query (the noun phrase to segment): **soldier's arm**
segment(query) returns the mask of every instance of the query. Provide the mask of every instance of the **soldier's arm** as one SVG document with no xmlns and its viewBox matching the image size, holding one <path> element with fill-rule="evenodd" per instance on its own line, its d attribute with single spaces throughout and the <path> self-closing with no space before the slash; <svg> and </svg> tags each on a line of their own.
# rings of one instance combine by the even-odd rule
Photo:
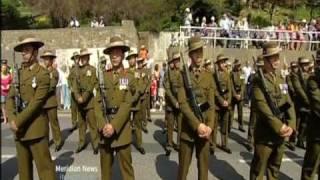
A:
<svg viewBox="0 0 320 180">
<path fill-rule="evenodd" d="M 232 97 L 234 97 L 238 94 L 237 93 L 235 89 L 235 85 L 233 79 L 233 74 L 230 74 L 230 80 L 231 84 L 230 82 L 231 86 L 231 87 L 229 91 L 231 90 L 232 94 Z"/>
<path fill-rule="evenodd" d="M 132 96 L 131 92 L 130 87 L 132 87 L 134 82 L 130 79 L 129 82 L 129 89 L 127 90 L 126 91 L 125 99 L 120 105 L 118 111 L 115 115 L 113 120 L 111 121 L 111 125 L 112 125 L 115 131 L 115 133 L 119 133 L 123 127 L 127 122 L 128 121 L 130 116 L 130 112 L 131 106 Z"/>
<path fill-rule="evenodd" d="M 50 84 L 49 91 L 50 95 L 51 93 L 55 93 L 56 87 L 58 83 L 59 79 L 59 75 L 57 71 L 58 70 L 53 70 L 52 73 L 52 77 L 50 79 Z"/>
<path fill-rule="evenodd" d="M 9 121 L 11 121 L 16 119 L 16 114 L 17 114 L 15 106 L 16 106 L 15 103 L 15 89 L 14 85 L 11 85 L 9 91 L 6 101 L 6 111 L 8 118 Z"/>
<path fill-rule="evenodd" d="M 210 82 L 210 84 L 207 96 L 208 104 L 209 102 L 210 106 L 209 110 L 207 110 L 207 116 L 208 122 L 207 120 L 207 125 L 212 128 L 212 130 L 214 129 L 215 117 L 216 113 L 215 115 L 215 93 L 214 95 L 215 91 L 214 82 L 212 75 L 209 75 L 210 79 L 208 82 L 209 84 Z"/>
<path fill-rule="evenodd" d="M 297 95 L 298 96 L 302 97 L 302 100 L 304 104 L 309 105 L 309 101 L 307 96 L 299 80 L 299 76 L 296 74 L 295 73 L 292 77 L 292 84 Z"/>
<path fill-rule="evenodd" d="M 49 91 L 50 79 L 48 71 L 44 71 L 41 73 L 37 74 L 38 86 L 35 91 L 33 98 L 32 98 L 27 106 L 22 112 L 17 115 L 16 124 L 18 128 L 24 125 L 24 123 L 25 123 L 33 117 L 35 112 L 39 111 L 43 105 L 46 100 L 47 100 L 47 96 Z"/>
<path fill-rule="evenodd" d="M 234 89 L 232 84 L 231 81 L 230 75 L 228 74 L 227 82 L 228 90 L 229 90 L 227 95 L 227 99 L 229 106 L 230 106 L 233 94 L 232 89 Z"/>
<path fill-rule="evenodd" d="M 141 92 L 139 89 L 140 81 L 134 78 L 133 79 L 132 81 L 134 82 L 131 84 L 130 90 L 131 88 L 132 97 L 132 101 L 131 99 L 132 104 L 136 103 L 139 99 L 142 93 Z"/>
<path fill-rule="evenodd" d="M 105 124 L 105 120 L 102 109 L 103 108 L 102 105 L 101 96 L 100 91 L 97 91 L 97 94 L 95 98 L 94 96 L 94 108 L 95 116 L 97 124 L 97 126 L 98 130 L 104 129 L 103 128 Z"/>
<path fill-rule="evenodd" d="M 170 102 L 174 105 L 178 102 L 176 98 L 173 94 L 171 90 L 170 81 L 168 74 L 168 72 L 166 72 L 164 76 L 163 85 L 165 90 L 165 94 L 168 98 L 169 97 Z"/>
<path fill-rule="evenodd" d="M 219 85 L 217 84 L 220 83 L 216 81 L 216 78 L 214 81 L 215 91 L 214 95 L 215 93 L 215 98 L 220 105 L 222 105 L 224 101 L 225 100 L 223 96 L 220 95 L 219 89 Z"/>
<path fill-rule="evenodd" d="M 307 85 L 308 93 L 311 103 L 312 111 L 313 111 L 319 115 L 320 115 L 320 89 L 319 85 L 316 80 L 315 77 L 316 76 L 313 76 L 309 78 Z"/>
<path fill-rule="evenodd" d="M 255 78 L 252 83 L 253 83 L 253 89 L 252 106 L 255 107 L 255 112 L 261 116 L 261 120 L 263 120 L 272 128 L 275 133 L 280 134 L 280 130 L 283 124 L 281 120 L 279 119 L 274 115 L 273 114 L 266 100 L 262 90 L 260 89 L 262 88 L 260 83 L 261 83 L 259 78 Z"/>
<path fill-rule="evenodd" d="M 72 85 L 72 77 L 74 76 L 73 73 L 73 67 L 72 69 L 71 67 L 70 72 L 67 79 L 68 86 L 70 87 L 70 91 L 73 92 Z"/>
<path fill-rule="evenodd" d="M 84 103 L 88 102 L 93 95 L 93 90 L 98 87 L 98 80 L 96 74 L 96 70 L 94 67 L 91 74 L 91 82 L 90 80 L 89 85 L 85 91 L 84 91 L 82 95 L 83 101 Z"/>
<path fill-rule="evenodd" d="M 180 105 L 181 112 L 183 113 L 187 120 L 188 125 L 190 126 L 193 131 L 196 131 L 200 123 L 200 122 L 197 117 L 196 117 L 189 104 L 187 100 L 186 92 L 184 86 L 183 78 L 180 76 L 178 84 L 178 101 Z"/>
</svg>

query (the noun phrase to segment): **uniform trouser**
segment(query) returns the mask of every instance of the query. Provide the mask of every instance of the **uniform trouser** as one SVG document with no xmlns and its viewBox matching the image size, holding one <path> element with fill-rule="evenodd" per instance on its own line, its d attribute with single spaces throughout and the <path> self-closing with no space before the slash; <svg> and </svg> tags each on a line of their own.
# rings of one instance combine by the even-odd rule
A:
<svg viewBox="0 0 320 180">
<path fill-rule="evenodd" d="M 181 139 L 180 143 L 179 160 L 178 180 L 186 180 L 190 164 L 192 159 L 192 155 L 195 147 L 196 153 L 197 162 L 198 174 L 198 180 L 207 180 L 208 178 L 208 173 L 209 153 L 209 141 L 204 139 L 197 138 L 196 137 L 195 142 L 191 142 Z"/>
<path fill-rule="evenodd" d="M 177 144 L 181 143 L 180 142 L 181 126 L 182 120 L 182 116 L 179 110 L 174 110 L 170 111 L 166 111 L 166 115 L 165 120 L 166 118 L 167 134 L 167 141 L 168 145 L 172 146 L 173 144 L 173 135 L 175 122 L 177 123 L 178 131 L 177 140 Z"/>
<path fill-rule="evenodd" d="M 248 143 L 253 144 L 254 142 L 254 138 L 253 140 L 255 127 L 256 121 L 256 115 L 254 110 L 253 109 L 252 107 L 250 110 L 249 124 L 248 127 L 248 135 L 247 137 Z"/>
<path fill-rule="evenodd" d="M 98 146 L 98 140 L 99 142 L 98 135 L 97 124 L 95 118 L 94 109 L 89 109 L 85 110 L 81 109 L 80 111 L 79 109 L 79 117 L 78 121 L 79 129 L 79 146 L 83 146 L 85 145 L 86 129 L 86 124 L 88 123 L 90 131 L 91 139 L 91 141 L 93 148 L 97 148 Z"/>
<path fill-rule="evenodd" d="M 301 176 L 301 180 L 313 180 L 316 173 L 317 174 L 318 172 L 318 179 L 320 179 L 320 175 L 319 177 L 320 171 L 320 165 L 319 167 L 320 161 L 320 142 L 307 142 L 307 146 L 305 154 L 304 159 Z"/>
<path fill-rule="evenodd" d="M 300 112 L 300 117 L 299 128 L 298 137 L 298 141 L 303 142 L 305 141 L 306 137 L 307 124 L 309 116 L 309 114 L 308 113 Z"/>
<path fill-rule="evenodd" d="M 134 133 L 136 137 L 136 143 L 137 147 L 142 147 L 142 109 L 141 107 L 138 111 L 134 111 L 133 114 L 133 120 L 134 126 L 135 128 Z"/>
<path fill-rule="evenodd" d="M 228 143 L 228 138 L 229 134 L 228 130 L 229 118 L 230 113 L 228 109 L 221 109 L 217 111 L 216 112 L 216 121 L 214 131 L 212 137 L 213 138 L 212 140 L 213 144 L 211 144 L 215 147 L 216 144 L 218 124 L 219 124 L 220 128 L 221 140 L 221 146 L 226 147 L 227 147 Z"/>
<path fill-rule="evenodd" d="M 284 151 L 284 145 L 282 144 L 275 145 L 255 144 L 254 156 L 251 163 L 250 170 L 250 180 L 263 180 L 263 178 L 266 171 L 267 173 L 267 179 L 270 180 L 278 180 L 279 178 L 279 172 L 281 164 Z"/>
<path fill-rule="evenodd" d="M 53 107 L 53 108 L 46 109 L 47 116 L 50 123 L 51 130 L 52 134 L 53 140 L 56 146 L 60 145 L 62 142 L 62 137 L 59 123 L 57 113 L 57 107 Z"/>
<path fill-rule="evenodd" d="M 297 136 L 297 132 L 299 132 L 300 116 L 297 104 L 299 102 L 294 101 L 295 103 L 295 107 L 294 105 L 296 117 L 296 127 L 297 127 L 296 131 L 293 132 L 289 139 L 289 143 L 295 143 Z"/>
<path fill-rule="evenodd" d="M 71 95 L 71 115 L 72 125 L 73 127 L 77 125 L 78 113 L 78 106 L 74 97 L 74 95 Z"/>
<path fill-rule="evenodd" d="M 234 98 L 231 105 L 230 117 L 229 121 L 229 125 L 228 129 L 230 133 L 232 127 L 234 116 L 235 105 L 237 108 L 238 116 L 237 120 L 238 120 L 239 127 L 243 127 L 243 101 L 236 101 Z"/>
<path fill-rule="evenodd" d="M 118 160 L 121 173 L 124 180 L 134 180 L 134 172 L 132 164 L 131 149 L 131 148 L 130 144 L 114 148 L 111 148 L 110 145 L 105 144 L 101 144 L 100 147 L 100 153 L 101 173 L 101 179 L 104 180 L 111 180 L 112 178 L 112 165 L 114 161 L 114 154 L 115 152 Z"/>
<path fill-rule="evenodd" d="M 33 166 L 32 161 L 34 160 L 40 180 L 55 180 L 56 178 L 55 167 L 55 163 L 52 161 L 48 145 L 48 140 L 46 137 L 42 137 L 37 139 L 25 141 L 15 141 L 16 143 L 17 154 L 18 168 L 19 179 L 22 180 L 33 180 Z"/>
</svg>

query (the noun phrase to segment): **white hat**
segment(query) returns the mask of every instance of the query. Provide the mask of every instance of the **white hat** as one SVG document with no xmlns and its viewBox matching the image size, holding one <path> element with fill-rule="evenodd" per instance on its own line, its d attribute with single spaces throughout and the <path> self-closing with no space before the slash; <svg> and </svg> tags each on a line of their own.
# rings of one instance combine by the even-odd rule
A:
<svg viewBox="0 0 320 180">
<path fill-rule="evenodd" d="M 213 16 L 211 16 L 211 20 L 214 21 L 215 19 L 215 17 Z"/>
<path fill-rule="evenodd" d="M 190 12 L 190 9 L 188 8 L 185 9 L 186 12 Z"/>
<path fill-rule="evenodd" d="M 306 19 L 303 19 L 302 22 L 305 23 L 307 22 Z"/>
</svg>

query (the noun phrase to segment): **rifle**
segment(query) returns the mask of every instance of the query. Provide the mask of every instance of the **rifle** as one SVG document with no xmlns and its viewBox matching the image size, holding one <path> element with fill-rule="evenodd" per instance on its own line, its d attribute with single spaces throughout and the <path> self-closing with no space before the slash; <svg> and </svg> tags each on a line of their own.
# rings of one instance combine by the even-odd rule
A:
<svg viewBox="0 0 320 180">
<path fill-rule="evenodd" d="M 280 107 L 277 107 L 277 106 L 273 101 L 271 97 L 269 92 L 267 92 L 267 87 L 265 83 L 265 79 L 262 68 L 259 68 L 258 70 L 258 74 L 261 79 L 262 87 L 262 89 L 261 89 L 267 102 L 267 103 L 271 110 L 273 115 L 274 115 L 284 123 L 287 124 L 289 123 L 285 120 L 285 115 L 286 111 L 292 106 L 288 103 L 286 103 Z"/>
<path fill-rule="evenodd" d="M 110 122 L 107 112 L 107 100 L 105 94 L 105 89 L 104 78 L 103 73 L 104 73 L 100 66 L 102 64 L 98 63 L 98 75 L 99 87 L 99 91 L 101 96 L 102 108 L 103 115 L 107 123 L 111 123 Z M 98 59 L 100 59 L 99 55 L 99 51 L 97 49 L 97 53 Z"/>
<path fill-rule="evenodd" d="M 13 83 L 15 90 L 15 105 L 16 113 L 18 113 L 22 111 L 25 106 L 24 102 L 23 104 L 22 102 L 20 90 L 20 75 L 18 65 L 16 62 L 15 57 L 15 52 L 13 52 L 13 59 L 14 67 L 13 72 L 14 76 Z"/>
<path fill-rule="evenodd" d="M 193 91 L 193 90 L 190 77 L 189 70 L 189 69 L 186 63 L 185 63 L 183 54 L 180 50 L 180 56 L 183 66 L 183 73 L 182 73 L 185 86 L 187 97 L 189 97 L 189 104 L 195 115 L 203 124 L 204 120 L 204 119 L 200 108 L 196 99 L 196 97 Z"/>
</svg>

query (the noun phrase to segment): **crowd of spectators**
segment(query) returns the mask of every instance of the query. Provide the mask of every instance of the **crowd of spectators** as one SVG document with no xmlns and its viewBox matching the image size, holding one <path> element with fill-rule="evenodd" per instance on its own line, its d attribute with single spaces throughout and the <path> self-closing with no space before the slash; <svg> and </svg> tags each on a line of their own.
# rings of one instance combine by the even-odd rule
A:
<svg viewBox="0 0 320 180">
<path fill-rule="evenodd" d="M 217 41 L 215 45 L 224 47 L 243 48 L 249 48 L 249 45 L 260 49 L 263 42 L 273 40 L 278 41 L 282 48 L 293 50 L 302 50 L 303 48 L 309 50 L 315 50 L 320 44 L 320 17 L 313 19 L 308 23 L 306 19 L 298 20 L 292 20 L 281 22 L 265 27 L 260 27 L 249 23 L 246 16 L 235 17 L 228 13 L 223 14 L 218 21 L 215 16 L 211 16 L 208 21 L 206 16 L 194 18 L 192 13 L 188 7 L 185 11 L 184 24 L 185 27 L 183 31 L 185 37 L 197 33 L 204 37 L 213 37 L 206 41 L 213 45 L 214 36 Z M 172 43 L 176 37 L 172 37 Z"/>
</svg>

